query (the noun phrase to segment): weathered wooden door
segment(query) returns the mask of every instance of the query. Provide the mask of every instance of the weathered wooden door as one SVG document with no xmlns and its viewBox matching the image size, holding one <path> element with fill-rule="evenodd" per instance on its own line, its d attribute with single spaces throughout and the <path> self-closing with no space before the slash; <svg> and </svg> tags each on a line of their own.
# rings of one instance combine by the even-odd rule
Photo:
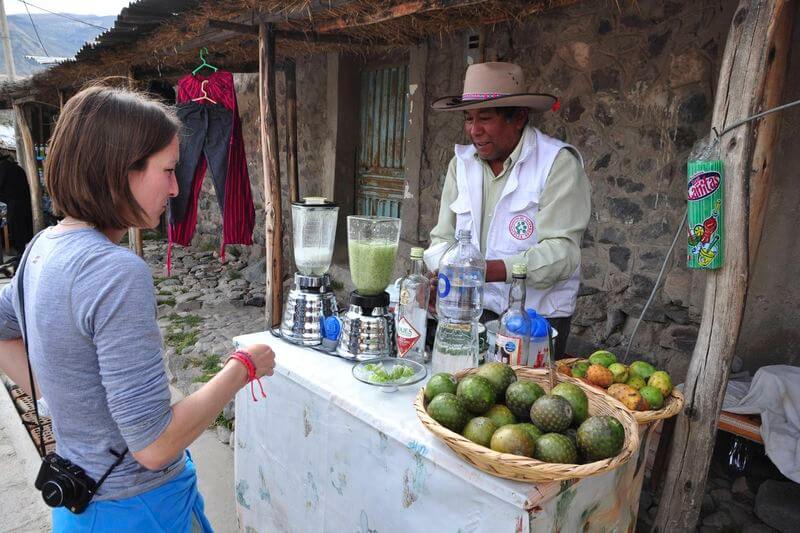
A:
<svg viewBox="0 0 800 533">
<path fill-rule="evenodd" d="M 405 136 L 408 112 L 407 108 L 408 64 L 364 70 L 361 75 L 360 131 L 356 185 L 356 214 L 400 217 L 401 204 L 405 188 Z"/>
</svg>

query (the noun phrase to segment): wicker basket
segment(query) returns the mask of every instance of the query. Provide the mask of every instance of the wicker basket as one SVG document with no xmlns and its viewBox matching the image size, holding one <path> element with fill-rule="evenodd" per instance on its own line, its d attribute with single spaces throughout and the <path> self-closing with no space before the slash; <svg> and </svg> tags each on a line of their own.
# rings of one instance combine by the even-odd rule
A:
<svg viewBox="0 0 800 533">
<path fill-rule="evenodd" d="M 684 404 L 684 397 L 679 390 L 673 388 L 672 392 L 665 400 L 665 405 L 659 410 L 637 411 L 631 411 L 634 418 L 639 424 L 646 424 L 658 420 L 670 418 L 679 413 Z M 558 365 L 565 365 L 569 367 L 581 359 L 575 358 L 563 359 L 558 361 Z M 606 390 L 601 387 L 594 385 L 583 380 L 579 380 L 585 385 L 599 391 L 606 393 Z"/>
<path fill-rule="evenodd" d="M 547 482 L 588 477 L 610 471 L 626 463 L 639 448 L 639 438 L 636 422 L 629 411 L 618 401 L 580 381 L 564 375 L 557 375 L 557 381 L 574 383 L 579 386 L 586 392 L 589 402 L 589 410 L 592 415 L 612 415 L 621 422 L 625 430 L 625 441 L 621 452 L 615 457 L 585 464 L 567 464 L 547 463 L 521 456 L 497 452 L 472 442 L 461 435 L 446 428 L 431 418 L 426 411 L 427 403 L 424 396 L 424 388 L 420 390 L 415 401 L 415 407 L 418 417 L 424 426 L 470 464 L 485 472 L 500 477 L 525 482 Z M 519 379 L 534 381 L 547 390 L 549 386 L 549 377 L 546 370 L 523 367 L 513 367 Z M 477 371 L 475 367 L 457 373 L 456 377 L 460 379 Z"/>
</svg>

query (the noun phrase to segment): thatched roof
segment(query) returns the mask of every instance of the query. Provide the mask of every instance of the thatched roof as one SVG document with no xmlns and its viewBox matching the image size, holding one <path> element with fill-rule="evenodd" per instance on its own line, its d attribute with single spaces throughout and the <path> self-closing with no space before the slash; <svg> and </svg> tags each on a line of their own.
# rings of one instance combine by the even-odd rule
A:
<svg viewBox="0 0 800 533">
<path fill-rule="evenodd" d="M 209 61 L 222 68 L 241 71 L 257 68 L 257 26 L 260 22 L 271 23 L 276 28 L 277 57 L 296 57 L 331 50 L 340 50 L 364 54 L 383 49 L 403 48 L 429 38 L 444 38 L 461 29 L 518 20 L 547 10 L 575 3 L 580 0 L 395 0 L 388 2 L 356 0 L 140 0 L 122 10 L 113 27 L 80 50 L 75 59 L 56 66 L 24 82 L 0 86 L 0 97 L 17 97 L 35 92 L 39 99 L 55 102 L 58 89 L 73 90 L 91 79 L 108 76 L 127 76 L 129 71 L 174 76 L 184 73 L 196 65 L 198 48 L 207 44 L 211 52 Z"/>
</svg>

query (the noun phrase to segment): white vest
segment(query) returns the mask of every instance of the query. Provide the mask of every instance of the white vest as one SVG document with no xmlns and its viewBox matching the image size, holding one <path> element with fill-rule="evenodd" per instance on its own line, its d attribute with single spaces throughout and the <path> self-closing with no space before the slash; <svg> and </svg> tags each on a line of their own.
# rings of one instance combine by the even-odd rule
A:
<svg viewBox="0 0 800 533">
<path fill-rule="evenodd" d="M 538 244 L 536 222 L 540 198 L 556 156 L 562 148 L 568 148 L 583 162 L 577 148 L 545 135 L 535 128 L 527 126 L 518 162 L 514 164 L 501 195 L 494 209 L 487 236 L 486 260 L 499 259 L 517 255 Z M 471 229 L 473 245 L 480 248 L 482 202 L 483 198 L 483 164 L 474 157 L 477 148 L 471 145 L 456 145 L 457 167 L 456 176 L 458 196 L 449 208 L 457 215 L 456 233 L 461 229 Z M 532 308 L 545 317 L 567 317 L 574 313 L 580 280 L 580 263 L 568 279 L 558 282 L 548 289 L 539 290 L 527 285 L 526 308 Z M 505 310 L 508 304 L 509 283 L 494 282 L 485 284 L 483 307 L 499 314 Z"/>
</svg>

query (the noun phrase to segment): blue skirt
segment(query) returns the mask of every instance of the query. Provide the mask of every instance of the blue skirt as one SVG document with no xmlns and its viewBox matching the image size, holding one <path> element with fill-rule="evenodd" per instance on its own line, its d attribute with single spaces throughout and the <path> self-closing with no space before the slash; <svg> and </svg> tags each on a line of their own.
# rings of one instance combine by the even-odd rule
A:
<svg viewBox="0 0 800 533">
<path fill-rule="evenodd" d="M 204 513 L 204 501 L 198 490 L 195 466 L 187 450 L 184 470 L 177 477 L 162 485 L 136 496 L 119 500 L 105 500 L 92 502 L 83 513 L 77 515 L 62 507 L 52 509 L 52 525 L 54 533 L 71 532 L 122 532 L 127 531 L 146 532 L 181 532 L 186 533 L 205 532 L 214 532 Z"/>
</svg>

